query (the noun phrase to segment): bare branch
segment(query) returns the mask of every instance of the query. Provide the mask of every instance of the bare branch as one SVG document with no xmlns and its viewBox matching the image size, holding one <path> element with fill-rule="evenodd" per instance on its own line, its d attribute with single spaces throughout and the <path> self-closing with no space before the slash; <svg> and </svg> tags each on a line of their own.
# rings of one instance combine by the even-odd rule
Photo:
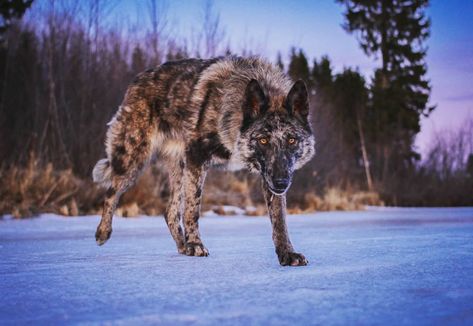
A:
<svg viewBox="0 0 473 326">
<path fill-rule="evenodd" d="M 212 0 L 207 0 L 205 3 L 203 13 L 203 23 L 202 30 L 204 42 L 204 51 L 205 57 L 214 57 L 217 53 L 221 44 L 222 44 L 225 38 L 225 31 L 220 24 L 220 14 L 215 12 L 214 3 Z"/>
</svg>

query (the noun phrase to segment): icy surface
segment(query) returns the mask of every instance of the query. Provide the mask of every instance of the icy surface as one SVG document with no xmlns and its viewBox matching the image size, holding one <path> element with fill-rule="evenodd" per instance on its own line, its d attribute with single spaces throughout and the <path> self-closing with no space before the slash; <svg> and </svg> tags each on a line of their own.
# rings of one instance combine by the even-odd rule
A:
<svg viewBox="0 0 473 326">
<path fill-rule="evenodd" d="M 321 213 L 310 215 L 289 216 L 288 221 L 293 243 L 298 251 L 304 253 L 311 263 L 306 267 L 280 267 L 274 252 L 269 221 L 264 217 L 206 217 L 201 220 L 201 235 L 211 254 L 206 258 L 178 255 L 163 218 L 115 218 L 112 239 L 102 247 L 97 246 L 93 237 L 98 217 L 65 218 L 49 215 L 27 220 L 0 220 L 0 325 L 77 323 L 94 324 L 145 324 L 239 325 L 384 324 L 473 324 L 473 208 L 452 209 L 373 209 L 365 212 Z"/>
</svg>

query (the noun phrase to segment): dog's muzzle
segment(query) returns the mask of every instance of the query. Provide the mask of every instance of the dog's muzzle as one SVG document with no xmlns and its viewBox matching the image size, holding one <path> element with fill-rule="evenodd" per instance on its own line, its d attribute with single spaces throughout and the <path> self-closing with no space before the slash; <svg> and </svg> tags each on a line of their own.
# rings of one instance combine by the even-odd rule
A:
<svg viewBox="0 0 473 326">
<path fill-rule="evenodd" d="M 281 195 L 285 193 L 288 189 L 290 185 L 290 180 L 288 179 L 280 178 L 276 178 L 271 181 L 272 182 L 267 182 L 269 188 L 271 192 L 277 195 Z"/>
</svg>

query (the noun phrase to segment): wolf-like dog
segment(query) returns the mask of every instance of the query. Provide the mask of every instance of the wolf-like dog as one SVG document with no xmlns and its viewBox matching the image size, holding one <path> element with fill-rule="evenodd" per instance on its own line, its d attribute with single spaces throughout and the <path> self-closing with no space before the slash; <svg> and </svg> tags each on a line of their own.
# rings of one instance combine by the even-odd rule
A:
<svg viewBox="0 0 473 326">
<path fill-rule="evenodd" d="M 293 173 L 313 157 L 315 143 L 308 116 L 309 106 L 307 89 L 302 81 L 293 82 L 278 68 L 259 58 L 244 58 L 232 56 L 205 60 L 199 59 L 189 59 L 167 63 L 139 74 L 127 89 L 123 102 L 108 126 L 105 145 L 107 158 L 98 161 L 93 171 L 93 179 L 107 188 L 102 216 L 95 235 L 97 244 L 102 245 L 110 238 L 112 230 L 112 217 L 120 196 L 131 186 L 154 157 L 169 170 L 170 198 L 165 214 L 166 221 L 179 253 L 191 256 L 205 256 L 209 254 L 201 239 L 198 226 L 203 185 L 208 168 L 213 165 L 225 166 L 231 170 L 244 168 L 262 175 L 262 187 L 273 230 L 272 237 L 280 264 L 296 266 L 305 265 L 309 262 L 302 254 L 295 252 L 290 241 L 285 220 L 286 212 L 286 192 L 291 184 Z M 184 232 L 181 226 L 181 215 L 183 219 Z"/>
</svg>

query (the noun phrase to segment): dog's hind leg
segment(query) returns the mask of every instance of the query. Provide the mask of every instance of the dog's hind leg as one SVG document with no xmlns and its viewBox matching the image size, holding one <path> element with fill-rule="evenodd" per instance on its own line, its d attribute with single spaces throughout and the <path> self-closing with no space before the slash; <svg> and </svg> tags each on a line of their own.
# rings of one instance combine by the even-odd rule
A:
<svg viewBox="0 0 473 326">
<path fill-rule="evenodd" d="M 98 245 L 102 245 L 110 238 L 112 231 L 112 224 L 113 214 L 121 196 L 130 186 L 134 184 L 140 173 L 136 170 L 123 177 L 112 176 L 112 180 L 111 185 L 108 189 L 106 193 L 106 197 L 104 202 L 102 215 L 101 220 L 97 228 L 95 236 Z"/>
<path fill-rule="evenodd" d="M 198 227 L 198 222 L 200 215 L 200 208 L 201 204 L 202 190 L 206 174 L 206 166 L 196 167 L 195 165 L 190 167 L 186 167 L 184 171 L 185 181 L 185 201 L 184 224 L 186 245 L 185 246 L 185 254 L 189 256 L 208 256 L 208 251 L 204 246 L 200 238 L 200 235 Z"/>
<path fill-rule="evenodd" d="M 99 224 L 95 235 L 97 244 L 102 245 L 109 239 L 112 231 L 112 220 L 114 211 L 118 203 L 120 197 L 129 187 L 133 185 L 144 169 L 149 163 L 154 150 L 154 146 L 158 138 L 156 131 L 144 114 L 140 114 L 141 107 L 135 105 L 134 110 L 128 108 L 122 109 L 118 112 L 111 125 L 107 134 L 107 154 L 108 158 L 98 162 L 94 172 L 94 179 L 107 181 L 102 183 L 109 187 L 106 193 L 101 220 Z"/>
<path fill-rule="evenodd" d="M 180 223 L 182 211 L 182 189 L 183 181 L 182 179 L 185 162 L 181 159 L 180 160 L 168 161 L 169 175 L 169 184 L 171 193 L 168 205 L 165 214 L 165 219 L 171 234 L 176 243 L 177 248 L 179 253 L 185 253 L 185 244 L 183 232 Z"/>
<path fill-rule="evenodd" d="M 129 172 L 122 176 L 112 176 L 112 180 L 111 185 L 106 192 L 106 196 L 103 207 L 102 217 L 95 234 L 97 244 L 102 245 L 110 238 L 112 231 L 112 224 L 113 214 L 121 196 L 128 188 L 134 184 L 144 168 L 146 164 L 138 163 Z"/>
<path fill-rule="evenodd" d="M 97 228 L 95 235 L 96 241 L 98 245 L 102 245 L 110 238 L 112 231 L 112 220 L 114 212 L 120 197 L 123 191 L 117 193 L 117 189 L 120 189 L 119 184 L 116 180 L 107 190 L 106 195 L 104 202 L 101 220 Z"/>
</svg>

